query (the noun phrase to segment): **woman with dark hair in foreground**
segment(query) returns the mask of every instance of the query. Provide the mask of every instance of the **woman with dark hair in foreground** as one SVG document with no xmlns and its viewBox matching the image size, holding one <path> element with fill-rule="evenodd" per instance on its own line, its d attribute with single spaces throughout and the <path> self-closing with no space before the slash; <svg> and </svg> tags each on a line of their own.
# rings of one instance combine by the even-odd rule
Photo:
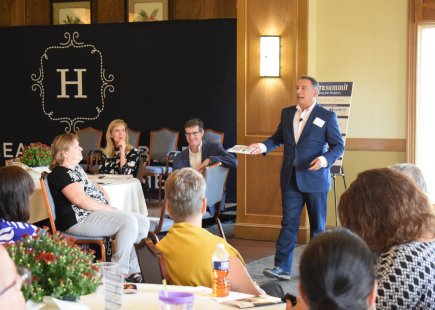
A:
<svg viewBox="0 0 435 310">
<path fill-rule="evenodd" d="M 341 229 L 327 231 L 315 237 L 307 246 L 302 255 L 300 263 L 300 279 L 299 288 L 301 296 L 293 308 L 288 302 L 287 309 L 342 310 L 346 309 L 361 310 L 374 309 L 376 294 L 375 265 L 375 257 L 363 240 L 348 230 Z"/>
<path fill-rule="evenodd" d="M 387 168 L 369 170 L 362 172 L 341 197 L 338 209 L 340 220 L 343 225 L 359 235 L 366 242 L 373 252 L 379 255 L 377 263 L 378 297 L 377 302 L 378 309 L 434 309 L 435 305 L 435 218 L 428 198 L 415 182 L 403 173 Z"/>
<path fill-rule="evenodd" d="M 29 219 L 30 197 L 34 190 L 34 183 L 30 175 L 23 169 L 17 166 L 0 167 L 0 243 L 14 242 L 20 240 L 23 235 L 34 235 L 39 227 L 26 223 Z"/>
</svg>

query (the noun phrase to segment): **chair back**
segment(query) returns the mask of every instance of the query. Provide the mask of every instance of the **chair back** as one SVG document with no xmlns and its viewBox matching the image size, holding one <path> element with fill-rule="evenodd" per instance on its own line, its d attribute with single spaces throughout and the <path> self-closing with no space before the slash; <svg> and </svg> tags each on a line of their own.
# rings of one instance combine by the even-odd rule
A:
<svg viewBox="0 0 435 310">
<path fill-rule="evenodd" d="M 222 162 L 218 162 L 206 167 L 205 171 L 204 176 L 206 183 L 206 191 L 205 196 L 207 199 L 207 206 L 211 210 L 215 209 L 212 207 L 216 206 L 216 210 L 212 216 L 216 223 L 220 234 L 222 238 L 226 239 L 225 235 L 219 216 L 221 212 L 221 206 L 220 202 L 224 199 L 225 195 L 226 184 L 229 171 L 229 168 L 222 166 Z"/>
<path fill-rule="evenodd" d="M 208 206 L 213 206 L 222 200 L 225 190 L 227 178 L 228 176 L 229 168 L 225 167 L 219 162 L 206 167 L 204 176 L 206 183 L 206 191 L 205 195 L 207 199 Z"/>
<path fill-rule="evenodd" d="M 48 173 L 44 171 L 44 172 L 41 173 L 40 182 L 41 188 L 45 202 L 45 204 L 50 224 L 50 227 L 52 234 L 55 234 L 57 230 L 56 228 L 55 221 L 56 218 L 55 207 L 54 201 L 49 187 L 48 180 Z"/>
<path fill-rule="evenodd" d="M 78 137 L 80 146 L 83 148 L 82 155 L 83 155 L 83 159 L 87 159 L 90 151 L 94 150 L 98 150 L 101 149 L 101 143 L 103 132 L 103 131 L 89 127 L 86 128 L 77 130 L 76 133 Z"/>
<path fill-rule="evenodd" d="M 167 154 L 172 151 L 176 151 L 178 142 L 179 132 L 171 130 L 167 128 L 161 128 L 163 129 L 155 130 L 150 132 L 150 154 L 148 164 L 149 166 L 152 161 L 156 161 L 160 163 L 166 163 Z"/>
<path fill-rule="evenodd" d="M 140 181 L 142 180 L 143 168 L 145 162 L 145 158 L 147 158 L 141 154 L 136 171 L 135 170 L 134 177 L 136 178 Z"/>
<path fill-rule="evenodd" d="M 86 172 L 89 174 L 98 174 L 101 164 L 101 162 L 108 158 L 107 157 L 103 152 L 102 150 L 91 150 L 88 155 L 86 162 Z"/>
<path fill-rule="evenodd" d="M 139 145 L 140 133 L 141 135 L 140 131 L 135 130 L 128 128 L 129 142 L 136 148 L 138 148 Z"/>
<path fill-rule="evenodd" d="M 202 139 L 203 141 L 210 142 L 223 145 L 224 137 L 224 133 L 222 132 L 215 131 L 211 129 L 208 129 L 204 131 L 204 135 Z"/>
<path fill-rule="evenodd" d="M 168 284 L 172 284 L 172 281 L 170 277 L 164 256 L 155 246 L 153 242 L 150 238 L 144 238 L 139 243 L 135 243 L 134 245 L 138 260 L 139 265 L 143 279 L 144 283 L 161 284 L 164 278 Z"/>
</svg>

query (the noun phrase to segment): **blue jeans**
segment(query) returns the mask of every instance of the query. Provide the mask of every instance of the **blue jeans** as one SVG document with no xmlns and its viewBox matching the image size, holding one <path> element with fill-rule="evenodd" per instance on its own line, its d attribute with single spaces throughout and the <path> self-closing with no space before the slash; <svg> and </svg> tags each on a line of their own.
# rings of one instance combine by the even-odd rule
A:
<svg viewBox="0 0 435 310">
<path fill-rule="evenodd" d="M 282 191 L 282 215 L 281 230 L 278 238 L 276 244 L 275 265 L 286 271 L 291 272 L 294 248 L 297 241 L 301 213 L 306 203 L 308 214 L 310 225 L 310 239 L 325 230 L 326 221 L 327 199 L 327 192 L 304 193 L 299 191 L 295 182 L 291 182 L 286 189 Z"/>
</svg>

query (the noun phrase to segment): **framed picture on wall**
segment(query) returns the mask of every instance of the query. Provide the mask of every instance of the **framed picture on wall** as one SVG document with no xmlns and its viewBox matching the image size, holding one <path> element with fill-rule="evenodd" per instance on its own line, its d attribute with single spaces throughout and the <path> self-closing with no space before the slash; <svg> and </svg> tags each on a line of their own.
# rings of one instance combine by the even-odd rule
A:
<svg viewBox="0 0 435 310">
<path fill-rule="evenodd" d="M 125 18 L 127 22 L 147 22 L 167 20 L 168 18 L 168 0 L 125 0 L 126 15 Z"/>
<path fill-rule="evenodd" d="M 91 24 L 92 20 L 92 0 L 68 0 L 70 1 L 62 0 L 51 0 L 51 24 L 55 25 L 70 24 Z"/>
</svg>

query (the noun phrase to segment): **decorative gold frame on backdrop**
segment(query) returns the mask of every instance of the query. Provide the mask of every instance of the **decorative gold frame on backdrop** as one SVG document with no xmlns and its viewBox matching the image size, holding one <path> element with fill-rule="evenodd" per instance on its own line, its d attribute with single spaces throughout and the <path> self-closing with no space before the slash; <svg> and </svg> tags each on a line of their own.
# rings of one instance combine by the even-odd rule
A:
<svg viewBox="0 0 435 310">
<path fill-rule="evenodd" d="M 71 24 L 92 24 L 92 0 L 68 0 L 70 1 L 62 0 L 51 0 L 51 7 L 50 5 L 51 14 L 50 16 L 52 25 Z"/>
<path fill-rule="evenodd" d="M 125 0 L 125 6 L 126 10 L 125 19 L 128 22 L 148 22 L 157 21 L 168 20 L 168 0 Z"/>
</svg>

